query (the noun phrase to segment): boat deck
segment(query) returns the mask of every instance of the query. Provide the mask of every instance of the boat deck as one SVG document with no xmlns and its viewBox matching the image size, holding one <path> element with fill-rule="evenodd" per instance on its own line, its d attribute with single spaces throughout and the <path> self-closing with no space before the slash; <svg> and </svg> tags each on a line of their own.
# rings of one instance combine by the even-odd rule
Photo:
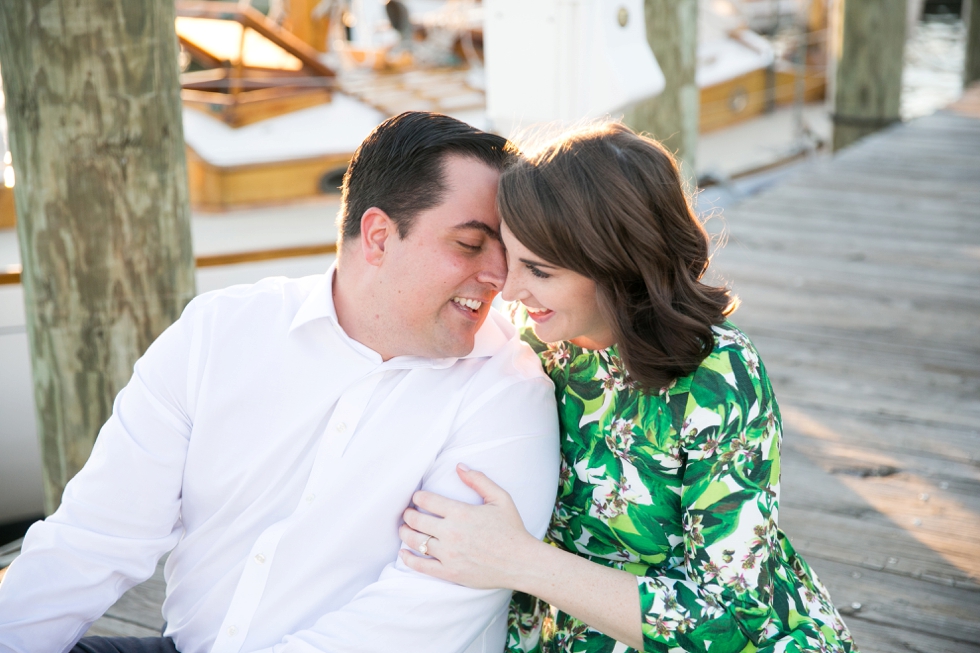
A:
<svg viewBox="0 0 980 653">
<path fill-rule="evenodd" d="M 794 177 L 726 211 L 723 221 L 730 240 L 714 261 L 719 275 L 731 281 L 744 304 L 733 319 L 753 338 L 773 379 L 785 424 L 781 526 L 830 589 L 862 652 L 980 653 L 980 253 L 980 102 L 975 94 L 947 111 L 881 132 L 829 159 L 806 166 Z M 89 632 L 101 634 L 152 635 L 159 632 L 163 583 L 159 569 L 152 579 L 128 592 Z"/>
</svg>

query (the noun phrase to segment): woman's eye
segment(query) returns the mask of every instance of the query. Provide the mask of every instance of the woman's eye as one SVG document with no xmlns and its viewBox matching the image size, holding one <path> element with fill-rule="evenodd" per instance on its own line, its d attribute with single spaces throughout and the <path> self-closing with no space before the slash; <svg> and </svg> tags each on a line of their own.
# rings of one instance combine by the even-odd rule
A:
<svg viewBox="0 0 980 653">
<path fill-rule="evenodd" d="M 527 265 L 528 270 L 535 276 L 542 279 L 546 279 L 551 277 L 553 275 L 543 272 L 538 268 L 532 265 Z"/>
</svg>

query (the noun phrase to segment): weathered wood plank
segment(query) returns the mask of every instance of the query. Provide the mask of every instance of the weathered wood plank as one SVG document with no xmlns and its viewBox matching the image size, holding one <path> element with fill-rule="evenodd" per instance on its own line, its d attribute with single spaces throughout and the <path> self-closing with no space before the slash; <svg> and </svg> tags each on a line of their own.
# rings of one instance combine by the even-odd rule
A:
<svg viewBox="0 0 980 653">
<path fill-rule="evenodd" d="M 161 607 L 166 595 L 166 590 L 163 572 L 166 555 L 158 564 L 153 576 L 145 582 L 130 589 L 98 620 L 90 628 L 86 635 L 151 637 L 160 635 L 164 622 L 161 612 Z"/>
<path fill-rule="evenodd" d="M 826 451 L 841 452 L 856 461 L 872 461 L 888 455 L 892 460 L 880 464 L 908 470 L 933 480 L 937 486 L 943 485 L 952 492 L 961 492 L 980 500 L 980 469 L 975 448 L 976 434 L 973 430 L 925 423 L 921 421 L 905 422 L 863 412 L 853 414 L 828 406 L 804 407 L 795 402 L 782 410 L 787 440 L 785 447 L 810 455 L 814 459 L 826 460 Z M 846 470 L 847 464 L 841 461 L 827 468 Z"/>
<path fill-rule="evenodd" d="M 825 226 L 848 227 L 847 234 L 853 229 L 855 235 L 872 237 L 895 230 L 929 233 L 939 227 L 954 226 L 966 233 L 975 233 L 977 229 L 972 204 L 980 195 L 975 197 L 971 194 L 962 198 L 947 198 L 937 206 L 937 201 L 921 203 L 883 192 L 880 197 L 861 196 L 859 189 L 854 191 L 855 197 L 848 197 L 843 193 L 832 201 L 824 199 L 825 189 L 807 190 L 807 192 L 787 192 L 779 197 L 771 197 L 759 201 L 749 208 L 760 213 L 760 218 L 764 216 L 767 208 L 775 212 L 774 218 L 790 217 L 800 226 Z M 786 214 L 785 202 L 792 202 L 797 205 L 790 214 Z M 941 240 L 951 234 L 939 232 L 934 235 Z"/>
<path fill-rule="evenodd" d="M 156 637 L 160 635 L 160 630 L 148 628 L 144 626 L 109 616 L 103 616 L 89 628 L 85 636 L 120 637 Z"/>
<path fill-rule="evenodd" d="M 975 653 L 980 650 L 980 645 L 955 641 L 944 638 L 941 634 L 923 635 L 917 631 L 881 625 L 855 617 L 848 617 L 847 622 L 853 635 L 860 646 L 861 653 Z"/>
<path fill-rule="evenodd" d="M 969 495 L 950 487 L 943 489 L 942 483 L 898 466 L 902 463 L 887 456 L 825 460 L 813 459 L 806 451 L 789 445 L 785 450 L 781 527 L 808 560 L 810 551 L 824 558 L 913 577 L 930 579 L 941 584 L 954 585 L 980 592 L 980 564 L 971 553 L 969 546 L 980 538 L 980 527 L 972 517 L 978 507 Z M 858 473 L 883 473 L 884 477 L 869 476 L 861 478 Z"/>
<path fill-rule="evenodd" d="M 723 219 L 729 242 L 713 259 L 719 277 L 729 280 L 745 304 L 733 318 L 752 337 L 768 369 L 784 415 L 781 526 L 831 590 L 864 653 L 903 651 L 980 651 L 980 265 L 980 120 L 940 114 L 909 125 L 887 129 L 730 210 Z"/>
<path fill-rule="evenodd" d="M 973 645 L 980 648 L 980 623 L 976 611 L 978 592 L 967 589 L 945 586 L 906 578 L 889 573 L 862 568 L 855 573 L 855 567 L 828 560 L 814 560 L 812 565 L 841 608 L 846 622 L 853 625 L 859 622 L 868 622 L 898 630 L 916 632 L 942 640 Z M 860 610 L 848 609 L 855 603 L 860 603 Z M 858 640 L 858 648 L 863 650 L 862 643 Z"/>
</svg>

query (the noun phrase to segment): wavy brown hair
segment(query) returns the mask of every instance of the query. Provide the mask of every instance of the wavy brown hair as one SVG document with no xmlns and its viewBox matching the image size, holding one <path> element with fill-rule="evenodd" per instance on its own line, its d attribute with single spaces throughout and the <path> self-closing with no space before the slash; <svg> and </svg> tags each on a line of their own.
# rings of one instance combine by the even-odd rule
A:
<svg viewBox="0 0 980 653">
<path fill-rule="evenodd" d="M 679 377 L 690 375 L 714 348 L 712 326 L 722 323 L 738 304 L 728 289 L 701 283 L 709 264 L 709 236 L 689 205 L 675 159 L 660 143 L 635 133 L 621 123 L 607 122 L 568 133 L 520 159 L 501 176 L 497 200 L 498 213 L 517 239 L 544 261 L 587 277 L 596 282 L 599 308 L 612 329 L 620 355 L 633 381 L 646 391 L 657 391 Z"/>
</svg>

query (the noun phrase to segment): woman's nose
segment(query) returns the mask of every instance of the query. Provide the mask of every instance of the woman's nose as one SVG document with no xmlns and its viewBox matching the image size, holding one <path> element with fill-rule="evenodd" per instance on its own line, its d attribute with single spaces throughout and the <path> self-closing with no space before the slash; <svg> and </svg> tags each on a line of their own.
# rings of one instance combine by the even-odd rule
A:
<svg viewBox="0 0 980 653">
<path fill-rule="evenodd" d="M 501 298 L 508 302 L 523 299 L 527 294 L 519 282 L 519 275 L 508 273 L 506 277 L 505 282 L 501 291 Z"/>
</svg>

